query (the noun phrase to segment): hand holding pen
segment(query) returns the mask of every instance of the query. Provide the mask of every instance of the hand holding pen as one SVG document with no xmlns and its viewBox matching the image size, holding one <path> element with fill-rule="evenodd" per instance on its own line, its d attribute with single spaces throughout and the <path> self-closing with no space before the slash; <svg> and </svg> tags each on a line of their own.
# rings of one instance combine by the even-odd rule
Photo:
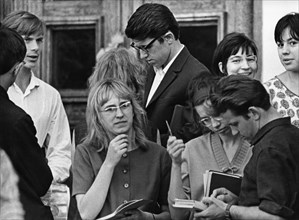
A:
<svg viewBox="0 0 299 220">
<path fill-rule="evenodd" d="M 185 148 L 185 144 L 184 144 L 182 139 L 177 139 L 173 134 L 169 125 L 167 121 L 166 120 L 166 124 L 170 135 L 167 142 L 167 150 L 172 160 L 173 164 L 180 166 L 183 160 L 182 159 L 182 152 L 183 152 Z"/>
</svg>

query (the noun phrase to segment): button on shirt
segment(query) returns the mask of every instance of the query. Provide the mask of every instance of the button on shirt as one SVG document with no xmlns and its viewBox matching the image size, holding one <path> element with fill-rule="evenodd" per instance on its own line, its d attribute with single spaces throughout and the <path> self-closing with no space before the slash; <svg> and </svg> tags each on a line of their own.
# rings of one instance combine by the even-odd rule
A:
<svg viewBox="0 0 299 220">
<path fill-rule="evenodd" d="M 152 142 L 147 142 L 144 150 L 139 147 L 126 153 L 126 157 L 122 156 L 116 167 L 114 169 L 113 174 L 105 202 L 102 209 L 97 218 L 102 217 L 111 213 L 121 204 L 125 201 L 129 201 L 133 199 L 139 199 L 141 198 L 153 200 L 153 204 L 168 205 L 167 199 L 169 184 L 171 164 L 171 160 L 165 148 L 162 147 Z M 86 146 L 83 143 L 77 146 L 73 168 L 73 196 L 79 194 L 84 194 L 89 190 L 95 179 L 103 163 L 105 156 L 105 152 L 97 152 L 96 148 L 92 146 Z M 160 207 L 146 206 L 141 209 L 148 212 L 160 212 Z"/>
<path fill-rule="evenodd" d="M 175 60 L 176 58 L 183 49 L 184 47 L 183 45 L 182 47 L 178 52 L 166 66 L 162 69 L 162 67 L 159 68 L 153 67 L 155 72 L 155 77 L 152 85 L 147 99 L 146 106 L 147 107 L 149 103 L 153 96 L 160 84 L 167 72 L 170 67 Z"/>
<path fill-rule="evenodd" d="M 41 147 L 45 147 L 46 151 L 46 156 L 48 160 L 48 164 L 52 172 L 55 181 L 62 181 L 69 176 L 69 170 L 71 163 L 71 140 L 68 120 L 60 95 L 56 89 L 36 77 L 32 72 L 30 82 L 24 94 L 15 82 L 8 90 L 9 98 L 17 105 L 23 109 L 26 113 L 30 115 L 34 123 L 37 132 L 36 136 Z"/>
</svg>

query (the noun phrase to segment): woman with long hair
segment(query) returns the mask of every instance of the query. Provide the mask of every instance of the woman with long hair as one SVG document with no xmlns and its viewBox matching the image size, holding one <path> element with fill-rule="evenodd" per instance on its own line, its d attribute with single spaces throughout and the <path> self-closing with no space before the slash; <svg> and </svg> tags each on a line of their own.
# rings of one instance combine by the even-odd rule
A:
<svg viewBox="0 0 299 220">
<path fill-rule="evenodd" d="M 127 211 L 124 216 L 120 216 L 120 219 L 170 219 L 170 215 L 168 209 L 167 196 L 169 184 L 171 161 L 166 149 L 157 144 L 146 139 L 142 129 L 143 110 L 136 99 L 134 94 L 130 88 L 119 80 L 113 79 L 109 79 L 96 83 L 91 89 L 88 98 L 86 115 L 87 125 L 87 135 L 83 142 L 77 146 L 73 168 L 73 194 L 76 198 L 79 212 L 83 219 L 93 219 L 105 216 L 111 213 L 121 204 L 130 200 L 137 199 L 145 199 L 152 200 L 153 202 L 138 209 Z"/>
</svg>

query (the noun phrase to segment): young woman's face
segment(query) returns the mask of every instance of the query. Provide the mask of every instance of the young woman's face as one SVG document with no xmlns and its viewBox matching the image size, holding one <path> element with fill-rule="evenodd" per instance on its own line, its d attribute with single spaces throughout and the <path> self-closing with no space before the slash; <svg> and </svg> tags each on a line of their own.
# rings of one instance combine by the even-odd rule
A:
<svg viewBox="0 0 299 220">
<path fill-rule="evenodd" d="M 114 136 L 121 134 L 128 134 L 131 129 L 132 129 L 133 123 L 133 108 L 130 100 L 122 99 L 113 94 L 109 97 L 111 97 L 104 105 L 100 107 L 101 115 L 100 114 L 102 124 L 104 128 Z"/>
<path fill-rule="evenodd" d="M 202 104 L 194 107 L 200 119 L 200 122 L 205 126 L 210 129 L 210 130 L 219 134 L 225 135 L 231 132 L 231 129 L 227 122 L 220 117 L 213 117 L 212 118 L 211 113 L 213 110 L 205 103 Z"/>
<path fill-rule="evenodd" d="M 250 49 L 247 55 L 246 50 L 242 50 L 242 48 L 240 48 L 236 54 L 232 55 L 228 58 L 226 66 L 226 70 L 228 75 L 245 75 L 253 78 L 255 75 L 258 69 L 257 60 L 257 58 Z M 220 62 L 219 65 L 220 70 L 223 72 L 224 70 L 222 62 Z"/>
<path fill-rule="evenodd" d="M 288 72 L 289 71 L 299 73 L 299 41 L 294 39 L 290 34 L 290 30 L 289 27 L 283 31 L 281 36 L 282 40 L 282 42 L 277 42 L 278 49 L 278 53 L 280 60 L 282 64 Z"/>
<path fill-rule="evenodd" d="M 43 39 L 43 35 L 37 34 L 33 34 L 29 36 L 22 36 L 25 42 L 27 51 L 26 55 L 24 59 L 25 63 L 25 67 L 32 69 L 33 68 L 37 65 L 38 59 L 40 55 L 42 48 Z"/>
</svg>

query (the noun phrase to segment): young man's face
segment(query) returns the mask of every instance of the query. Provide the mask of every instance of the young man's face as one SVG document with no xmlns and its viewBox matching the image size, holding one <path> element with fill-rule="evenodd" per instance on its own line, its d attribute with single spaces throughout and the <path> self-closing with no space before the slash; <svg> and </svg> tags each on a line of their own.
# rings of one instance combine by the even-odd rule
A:
<svg viewBox="0 0 299 220">
<path fill-rule="evenodd" d="M 147 38 L 143 40 L 139 41 L 133 39 L 133 42 L 134 48 L 144 48 L 142 49 L 138 49 L 140 54 L 140 58 L 146 60 L 149 64 L 159 68 L 163 65 L 165 66 L 169 61 L 171 49 L 170 46 L 165 40 L 162 43 L 158 40 L 163 37 L 164 37 L 164 35 L 158 38 Z"/>
<path fill-rule="evenodd" d="M 25 63 L 25 67 L 32 69 L 33 68 L 37 65 L 37 62 L 40 55 L 41 49 L 42 51 L 43 35 L 41 34 L 31 34 L 33 35 L 26 36 L 22 35 L 23 38 L 25 42 L 27 51 L 26 55 L 24 59 Z"/>
<path fill-rule="evenodd" d="M 228 110 L 220 115 L 223 119 L 227 121 L 230 126 L 234 129 L 238 130 L 242 136 L 246 137 L 249 141 L 250 140 L 254 137 L 257 132 L 258 129 L 255 122 L 251 117 L 248 119 L 247 120 L 244 116 L 238 115 L 240 116 L 236 116 L 231 110 Z"/>
</svg>

